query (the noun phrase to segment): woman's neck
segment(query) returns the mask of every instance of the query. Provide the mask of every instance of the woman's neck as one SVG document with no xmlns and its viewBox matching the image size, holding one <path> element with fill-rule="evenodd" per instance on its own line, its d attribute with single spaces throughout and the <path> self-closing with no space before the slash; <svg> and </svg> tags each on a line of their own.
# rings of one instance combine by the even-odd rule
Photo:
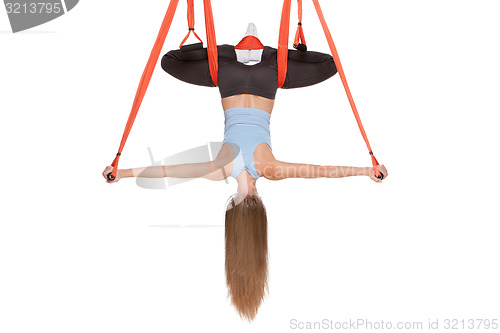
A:
<svg viewBox="0 0 500 333">
<path fill-rule="evenodd" d="M 243 170 L 236 178 L 238 185 L 238 195 L 244 198 L 245 197 L 249 195 L 252 195 L 257 194 L 256 183 L 256 179 L 251 176 L 248 172 L 247 170 Z"/>
</svg>

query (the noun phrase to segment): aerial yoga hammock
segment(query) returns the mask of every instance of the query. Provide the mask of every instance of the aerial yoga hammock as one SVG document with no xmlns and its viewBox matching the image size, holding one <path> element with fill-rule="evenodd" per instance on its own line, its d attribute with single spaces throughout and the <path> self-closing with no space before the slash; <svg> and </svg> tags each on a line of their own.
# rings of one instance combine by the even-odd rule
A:
<svg viewBox="0 0 500 333">
<path fill-rule="evenodd" d="M 307 50 L 302 23 L 302 0 L 298 0 L 298 25 L 293 45 L 296 50 L 288 50 L 291 0 L 284 0 L 281 19 L 278 49 L 263 45 L 258 38 L 254 24 L 250 24 L 245 37 L 236 45 L 217 45 L 210 0 L 204 0 L 207 47 L 203 48 L 203 42 L 194 30 L 194 0 L 187 0 L 188 18 L 188 32 L 177 50 L 170 51 L 162 57 L 161 66 L 168 73 L 178 79 L 188 83 L 211 87 L 219 86 L 225 118 L 224 143 L 215 160 L 209 162 L 127 169 L 118 169 L 118 162 L 157 62 L 177 7 L 178 0 L 171 0 L 154 46 L 140 82 L 117 154 L 111 165 L 104 170 L 103 175 L 110 184 L 127 177 L 143 177 L 158 178 L 162 177 L 191 178 L 200 177 L 213 180 L 222 180 L 232 176 L 238 182 L 238 192 L 229 199 L 225 218 L 226 280 L 231 300 L 241 316 L 250 320 L 254 318 L 267 289 L 267 220 L 265 208 L 255 186 L 257 179 L 262 176 L 271 180 L 279 180 L 289 178 L 316 178 L 321 177 L 336 178 L 350 176 L 367 176 L 379 183 L 388 176 L 387 169 L 376 160 L 365 132 L 349 88 L 331 35 L 326 23 L 318 0 L 312 0 L 327 39 L 332 55 Z M 372 167 L 324 166 L 283 162 L 276 159 L 272 153 L 269 126 L 275 95 L 278 88 L 290 89 L 308 86 L 321 82 L 337 74 L 340 76 L 349 101 L 372 160 Z M 201 43 L 184 45 L 191 32 Z"/>
</svg>

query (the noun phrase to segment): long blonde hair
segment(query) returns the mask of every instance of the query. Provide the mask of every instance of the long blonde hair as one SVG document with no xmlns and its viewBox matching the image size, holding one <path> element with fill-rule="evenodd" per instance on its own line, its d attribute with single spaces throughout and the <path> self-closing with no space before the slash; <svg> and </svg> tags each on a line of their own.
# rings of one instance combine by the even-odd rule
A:
<svg viewBox="0 0 500 333">
<path fill-rule="evenodd" d="M 225 216 L 225 251 L 226 255 L 225 262 L 226 281 L 228 288 L 228 294 L 231 298 L 231 302 L 235 306 L 241 317 L 253 320 L 264 297 L 268 290 L 267 280 L 268 276 L 268 254 L 267 231 L 267 219 L 266 210 L 261 198 L 256 195 L 248 195 L 240 202 L 236 202 L 236 196 L 230 197 Z"/>
</svg>

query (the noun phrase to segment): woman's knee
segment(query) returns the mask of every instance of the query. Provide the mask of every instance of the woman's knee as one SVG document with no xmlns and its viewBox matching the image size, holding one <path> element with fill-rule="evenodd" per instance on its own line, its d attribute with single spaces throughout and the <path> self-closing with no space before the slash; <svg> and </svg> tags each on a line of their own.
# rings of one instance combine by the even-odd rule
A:
<svg viewBox="0 0 500 333">
<path fill-rule="evenodd" d="M 212 170 L 212 172 L 206 175 L 205 178 L 210 179 L 208 180 L 219 181 L 224 180 L 228 178 L 230 174 L 227 169 L 227 166 L 222 164 L 217 161 L 213 161 L 211 164 Z"/>
</svg>

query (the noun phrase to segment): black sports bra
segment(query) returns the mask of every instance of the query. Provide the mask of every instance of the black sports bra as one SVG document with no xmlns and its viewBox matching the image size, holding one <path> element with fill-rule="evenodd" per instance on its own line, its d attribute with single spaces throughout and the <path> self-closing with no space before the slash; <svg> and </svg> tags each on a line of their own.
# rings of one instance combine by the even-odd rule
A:
<svg viewBox="0 0 500 333">
<path fill-rule="evenodd" d="M 222 98 L 239 94 L 251 94 L 260 96 L 270 99 L 274 99 L 276 94 L 278 77 L 277 64 L 277 49 L 265 46 L 262 54 L 261 61 L 254 65 L 246 65 L 237 61 L 236 53 L 234 47 L 230 45 L 219 45 L 218 50 L 218 79 L 220 93 Z M 296 88 L 308 86 L 324 81 L 337 73 L 337 69 L 331 55 L 312 51 L 302 52 L 295 50 L 288 50 L 288 58 L 287 73 L 283 88 Z M 188 83 L 204 86 L 215 87 L 210 74 L 206 48 L 188 51 L 173 50 L 164 55 L 161 62 L 162 68 L 168 73 L 178 79 Z"/>
</svg>

